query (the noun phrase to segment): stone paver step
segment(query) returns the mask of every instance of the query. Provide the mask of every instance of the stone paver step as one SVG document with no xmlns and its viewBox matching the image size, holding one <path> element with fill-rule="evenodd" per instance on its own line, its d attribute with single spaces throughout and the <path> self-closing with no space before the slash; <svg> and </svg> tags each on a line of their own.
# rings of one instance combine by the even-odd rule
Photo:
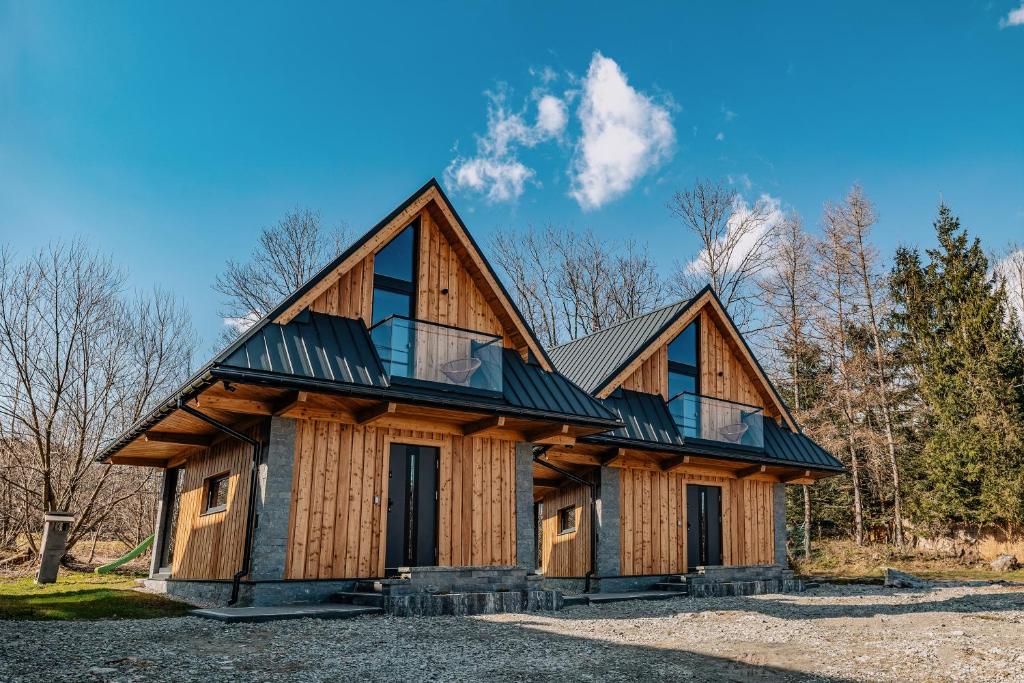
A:
<svg viewBox="0 0 1024 683">
<path fill-rule="evenodd" d="M 598 593 L 590 594 L 586 596 L 590 604 L 604 604 L 636 600 L 663 600 L 684 597 L 684 593 L 675 590 L 669 591 L 647 590 L 643 591 L 614 593 Z"/>
<path fill-rule="evenodd" d="M 334 593 L 328 597 L 328 602 L 336 604 L 347 604 L 360 606 L 377 607 L 384 607 L 384 596 L 380 593 L 355 591 L 353 592 L 338 592 Z"/>
<path fill-rule="evenodd" d="M 193 616 L 227 622 L 263 622 L 307 618 L 330 619 L 344 619 L 382 613 L 382 608 L 344 604 L 318 604 L 316 605 L 295 605 L 260 607 L 226 607 L 199 609 L 190 611 Z"/>
<path fill-rule="evenodd" d="M 678 592 L 684 594 L 688 593 L 688 585 L 685 583 L 667 581 L 665 582 L 660 582 L 653 585 L 652 589 L 658 591 Z"/>
</svg>

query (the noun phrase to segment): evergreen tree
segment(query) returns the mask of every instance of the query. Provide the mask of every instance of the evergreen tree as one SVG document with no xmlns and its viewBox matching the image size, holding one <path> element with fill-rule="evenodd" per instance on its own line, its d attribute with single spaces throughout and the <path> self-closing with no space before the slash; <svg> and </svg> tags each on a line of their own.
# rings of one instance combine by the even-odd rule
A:
<svg viewBox="0 0 1024 683">
<path fill-rule="evenodd" d="M 904 382 L 915 385 L 924 409 L 910 425 L 922 447 L 911 469 L 916 484 L 915 509 L 918 519 L 937 527 L 966 524 L 978 528 L 995 524 L 1010 530 L 1019 529 L 1024 519 L 1024 348 L 1019 331 L 1008 323 L 1007 298 L 1003 288 L 994 278 L 979 240 L 971 238 L 944 204 L 935 223 L 939 247 L 926 251 L 928 262 L 924 263 L 918 250 L 899 249 L 891 278 L 892 295 L 897 305 L 891 320 L 898 337 L 898 355 L 905 367 Z"/>
</svg>

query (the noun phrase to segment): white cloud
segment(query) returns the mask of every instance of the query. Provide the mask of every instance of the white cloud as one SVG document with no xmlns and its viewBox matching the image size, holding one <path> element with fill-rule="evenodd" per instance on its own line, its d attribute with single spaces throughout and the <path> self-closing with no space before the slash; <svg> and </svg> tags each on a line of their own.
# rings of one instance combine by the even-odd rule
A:
<svg viewBox="0 0 1024 683">
<path fill-rule="evenodd" d="M 724 132 L 719 131 L 716 135 L 714 139 L 717 141 L 724 141 L 725 137 L 725 136 Z"/>
<path fill-rule="evenodd" d="M 577 143 L 571 168 L 572 184 L 571 196 L 585 209 L 597 208 L 628 191 L 639 178 L 671 156 L 675 141 L 675 133 L 668 110 L 628 84 L 626 76 L 615 61 L 595 52 L 583 83 L 582 100 L 577 112 L 583 133 Z"/>
<path fill-rule="evenodd" d="M 745 199 L 737 195 L 734 201 L 731 214 L 726 223 L 725 234 L 721 236 L 713 251 L 716 261 L 726 261 L 725 271 L 732 272 L 737 271 L 754 249 L 763 250 L 765 247 L 765 235 L 774 230 L 786 219 L 779 199 L 766 193 L 758 198 L 756 206 L 752 208 Z M 691 273 L 707 272 L 710 255 L 707 251 L 703 251 L 686 265 L 686 270 Z"/>
<path fill-rule="evenodd" d="M 544 84 L 549 84 L 558 79 L 558 74 L 551 66 L 546 65 L 539 69 L 531 68 L 528 71 L 530 75 L 536 77 Z"/>
<path fill-rule="evenodd" d="M 743 174 L 735 175 L 731 174 L 727 175 L 727 180 L 730 185 L 741 185 L 747 192 L 751 189 L 753 185 L 752 181 L 747 173 L 741 173 Z"/>
<path fill-rule="evenodd" d="M 223 320 L 224 325 L 233 328 L 239 334 L 244 333 L 253 325 L 261 320 L 262 316 L 255 311 L 251 311 L 248 315 L 240 317 L 225 317 Z"/>
<path fill-rule="evenodd" d="M 489 93 L 487 134 L 476 138 L 476 155 L 468 158 L 456 156 L 445 170 L 446 181 L 456 188 L 481 193 L 491 202 L 513 201 L 523 194 L 526 184 L 536 173 L 518 159 L 518 150 L 535 146 L 543 141 L 560 138 L 564 132 L 568 121 L 567 106 L 564 100 L 551 94 L 536 93 L 537 110 L 535 123 L 531 124 L 525 119 L 526 108 L 518 112 L 508 109 L 506 92 L 504 88 Z"/>
<path fill-rule="evenodd" d="M 1001 29 L 1014 26 L 1024 25 L 1024 2 L 1019 7 L 1010 11 L 1006 17 L 1000 19 L 999 25 Z"/>
</svg>

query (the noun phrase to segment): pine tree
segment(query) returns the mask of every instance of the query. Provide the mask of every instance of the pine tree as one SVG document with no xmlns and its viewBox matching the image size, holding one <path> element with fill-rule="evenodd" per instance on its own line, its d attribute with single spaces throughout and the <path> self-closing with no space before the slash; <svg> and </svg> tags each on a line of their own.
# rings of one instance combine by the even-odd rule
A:
<svg viewBox="0 0 1024 683">
<path fill-rule="evenodd" d="M 915 384 L 924 408 L 913 426 L 922 447 L 913 472 L 916 479 L 915 513 L 918 518 L 937 527 L 999 525 L 1008 530 L 1019 529 L 1024 519 L 1024 346 L 1019 331 L 1007 323 L 1007 296 L 995 279 L 978 239 L 971 240 L 947 206 L 941 205 L 935 226 L 939 247 L 927 250 L 927 264 L 917 250 L 899 249 L 890 283 L 896 307 L 891 320 L 898 337 L 898 355 L 906 368 L 905 379 Z"/>
</svg>

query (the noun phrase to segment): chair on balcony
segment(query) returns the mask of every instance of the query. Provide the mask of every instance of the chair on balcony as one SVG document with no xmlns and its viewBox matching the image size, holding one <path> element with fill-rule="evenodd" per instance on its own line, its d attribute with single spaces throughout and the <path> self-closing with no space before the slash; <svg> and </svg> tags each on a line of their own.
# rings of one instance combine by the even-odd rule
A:
<svg viewBox="0 0 1024 683">
<path fill-rule="evenodd" d="M 469 357 L 451 360 L 442 364 L 440 368 L 441 372 L 454 384 L 465 386 L 469 385 L 473 376 L 480 367 L 483 361 L 476 357 Z"/>
</svg>

